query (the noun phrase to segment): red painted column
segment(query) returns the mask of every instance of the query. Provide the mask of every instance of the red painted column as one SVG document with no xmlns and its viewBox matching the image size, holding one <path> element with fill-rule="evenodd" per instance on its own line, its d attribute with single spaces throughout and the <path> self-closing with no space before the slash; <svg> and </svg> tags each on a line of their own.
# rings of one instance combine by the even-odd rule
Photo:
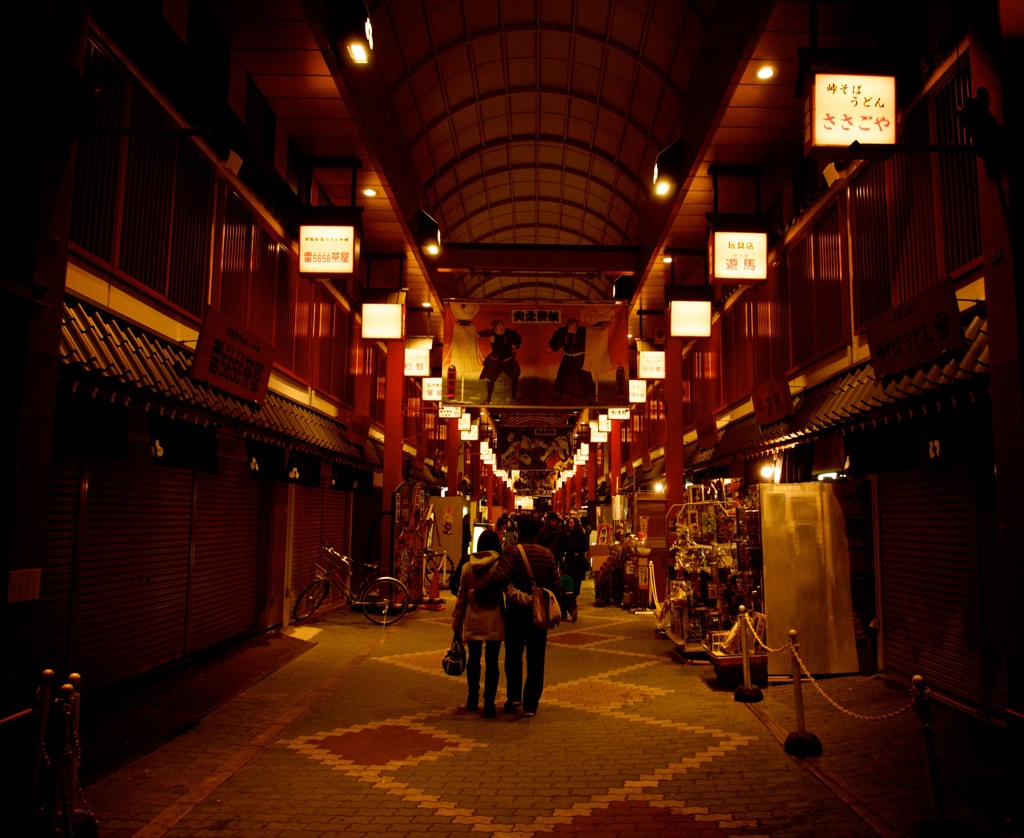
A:
<svg viewBox="0 0 1024 838">
<path fill-rule="evenodd" d="M 385 387 L 383 486 L 382 509 L 394 513 L 394 494 L 403 479 L 402 463 L 403 449 L 405 373 L 403 340 L 387 340 L 386 370 L 387 380 L 401 385 Z M 394 519 L 386 519 L 389 525 L 387 539 L 382 538 L 382 545 L 387 545 L 386 554 L 382 556 L 381 567 L 392 573 Z"/>
<path fill-rule="evenodd" d="M 666 361 L 664 387 L 666 409 L 665 473 L 665 515 L 675 505 L 684 503 L 686 499 L 684 447 L 682 443 L 683 417 L 683 381 L 682 338 L 667 337 L 665 348 Z M 661 596 L 667 589 L 667 554 L 661 559 L 665 566 L 655 568 L 658 591 Z M 670 545 L 672 535 L 667 533 L 666 548 Z"/>
<path fill-rule="evenodd" d="M 458 427 L 458 419 L 451 418 L 447 420 L 446 460 L 448 472 L 447 491 L 447 497 L 453 497 L 459 494 L 459 477 L 462 470 L 459 454 L 460 448 L 460 433 Z"/>
<path fill-rule="evenodd" d="M 612 420 L 609 435 L 608 449 L 609 453 L 609 488 L 611 497 L 617 495 L 620 483 L 620 472 L 622 465 L 621 424 L 619 420 Z"/>
</svg>

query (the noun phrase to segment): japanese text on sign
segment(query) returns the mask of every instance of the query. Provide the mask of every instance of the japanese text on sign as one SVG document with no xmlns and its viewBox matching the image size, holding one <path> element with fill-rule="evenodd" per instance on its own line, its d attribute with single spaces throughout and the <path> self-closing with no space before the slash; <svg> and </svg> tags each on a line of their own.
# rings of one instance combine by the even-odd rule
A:
<svg viewBox="0 0 1024 838">
<path fill-rule="evenodd" d="M 429 375 L 430 371 L 430 348 L 410 347 L 406 345 L 404 355 L 404 375 L 414 377 L 421 377 Z"/>
<path fill-rule="evenodd" d="M 191 373 L 194 379 L 207 382 L 212 386 L 244 399 L 260 403 L 264 401 L 272 364 L 272 350 L 265 342 L 235 325 L 217 310 L 212 308 L 207 311 L 201 330 Z"/>
<path fill-rule="evenodd" d="M 936 358 L 944 352 L 961 348 L 966 342 L 954 289 L 951 281 L 947 278 L 874 320 L 865 327 L 874 370 L 881 375 L 893 374 Z"/>
<path fill-rule="evenodd" d="M 763 233 L 739 233 L 732 231 L 715 231 L 713 239 L 713 249 L 711 266 L 713 279 L 730 279 L 742 281 L 761 280 L 767 278 L 767 235 Z"/>
<path fill-rule="evenodd" d="M 511 315 L 511 322 L 514 324 L 558 324 L 562 323 L 562 312 L 558 309 L 552 309 L 541 308 L 537 309 L 513 309 Z"/>
<path fill-rule="evenodd" d="M 665 375 L 665 355 L 664 351 L 640 351 L 638 355 L 638 377 L 642 379 L 663 379 Z"/>
<path fill-rule="evenodd" d="M 894 144 L 896 140 L 895 110 L 896 104 L 895 78 L 891 76 L 873 76 L 842 74 L 817 74 L 814 79 L 813 104 L 809 118 L 809 127 L 813 146 L 848 146 L 855 141 L 864 144 Z"/>
<path fill-rule="evenodd" d="M 352 273 L 354 269 L 355 253 L 355 232 L 352 226 L 305 225 L 300 227 L 299 244 L 299 267 L 301 273 L 336 274 Z"/>
</svg>

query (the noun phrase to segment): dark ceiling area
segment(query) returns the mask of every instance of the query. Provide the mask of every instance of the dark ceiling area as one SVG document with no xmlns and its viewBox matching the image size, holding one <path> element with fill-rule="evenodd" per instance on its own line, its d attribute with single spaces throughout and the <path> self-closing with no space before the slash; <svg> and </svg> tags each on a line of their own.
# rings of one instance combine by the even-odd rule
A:
<svg viewBox="0 0 1024 838">
<path fill-rule="evenodd" d="M 263 151 L 303 204 L 361 208 L 362 253 L 374 268 L 367 281 L 407 287 L 408 334 L 443 340 L 440 308 L 449 300 L 609 302 L 628 307 L 630 335 L 644 341 L 664 333 L 666 287 L 705 284 L 707 213 L 760 213 L 777 239 L 824 185 L 820 172 L 828 161 L 804 159 L 802 139 L 801 55 L 805 50 L 882 49 L 876 30 L 897 33 L 900 28 L 875 0 L 536 0 L 371 0 L 365 7 L 372 22 L 373 48 L 369 64 L 353 65 L 339 47 L 341 11 L 364 12 L 363 4 L 346 0 L 195 0 L 190 17 L 200 8 L 230 53 L 228 100 L 260 143 L 232 150 L 242 157 L 240 178 L 271 163 L 254 159 Z M 680 186 L 662 199 L 652 193 L 654 162 L 671 146 Z M 419 222 L 425 214 L 437 222 L 443 250 L 429 257 L 420 250 Z M 900 44 L 906 62 L 921 62 L 910 45 Z M 121 25 L 115 6 L 110 4 L 110 26 Z M 767 80 L 757 76 L 765 64 L 775 71 Z"/>
</svg>

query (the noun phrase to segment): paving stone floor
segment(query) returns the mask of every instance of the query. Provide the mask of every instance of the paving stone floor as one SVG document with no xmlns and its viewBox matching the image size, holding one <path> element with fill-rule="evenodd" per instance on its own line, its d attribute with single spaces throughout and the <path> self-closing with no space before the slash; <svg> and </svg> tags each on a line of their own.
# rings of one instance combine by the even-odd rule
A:
<svg viewBox="0 0 1024 838">
<path fill-rule="evenodd" d="M 500 836 L 835 836 L 914 835 L 932 814 L 916 715 L 907 711 L 885 721 L 863 721 L 836 710 L 805 683 L 806 727 L 823 742 L 821 757 L 787 756 L 781 742 L 796 728 L 791 684 L 770 685 L 759 703 L 737 702 L 705 663 L 682 664 L 671 652 L 672 643 L 655 631 L 654 615 L 594 606 L 585 587 L 576 623 L 565 623 L 549 635 L 546 687 L 535 718 L 501 713 L 494 720 L 457 708 L 465 702 L 465 681 L 443 675 L 439 661 L 450 640 L 450 599 L 444 611 L 417 610 L 400 623 L 382 630 L 357 614 L 335 614 L 288 630 L 317 644 L 212 713 L 191 730 L 84 790 L 103 836 L 373 836 L 469 835 Z M 945 808 L 955 835 L 1014 836 L 1010 808 L 1022 787 L 1012 791 L 1008 742 L 999 730 L 950 708 L 939 707 L 936 726 Z M 881 676 L 850 676 L 821 682 L 839 704 L 865 716 L 881 715 L 909 704 L 909 691 Z"/>
</svg>

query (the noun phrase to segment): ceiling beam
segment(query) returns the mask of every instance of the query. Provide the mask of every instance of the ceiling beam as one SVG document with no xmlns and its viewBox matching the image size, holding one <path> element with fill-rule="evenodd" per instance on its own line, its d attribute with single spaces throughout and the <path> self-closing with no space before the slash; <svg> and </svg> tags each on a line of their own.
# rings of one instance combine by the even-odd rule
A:
<svg viewBox="0 0 1024 838">
<path fill-rule="evenodd" d="M 565 273 L 598 273 L 612 275 L 635 274 L 640 268 L 640 249 L 633 247 L 625 247 L 477 245 L 445 243 L 441 252 L 431 263 L 438 272 L 491 271 Z"/>
</svg>

